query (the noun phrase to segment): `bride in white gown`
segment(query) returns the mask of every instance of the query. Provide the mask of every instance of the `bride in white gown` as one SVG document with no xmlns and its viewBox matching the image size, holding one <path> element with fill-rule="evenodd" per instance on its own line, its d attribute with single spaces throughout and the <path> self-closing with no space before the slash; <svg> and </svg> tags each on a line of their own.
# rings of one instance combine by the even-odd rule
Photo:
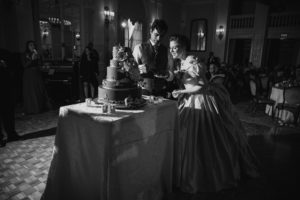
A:
<svg viewBox="0 0 300 200">
<path fill-rule="evenodd" d="M 214 192 L 230 188 L 235 187 L 242 177 L 258 177 L 257 161 L 247 141 L 246 133 L 238 117 L 237 113 L 235 113 L 227 91 L 221 84 L 209 83 L 205 77 L 205 65 L 199 63 L 195 57 L 186 55 L 186 45 L 184 37 L 178 35 L 170 38 L 170 52 L 174 59 L 181 59 L 181 65 L 177 75 L 182 83 L 182 88 L 178 90 L 173 91 L 173 95 L 178 98 L 180 121 L 180 128 L 178 140 L 179 151 L 176 158 L 176 175 L 176 185 L 183 191 L 188 193 L 209 192 Z"/>
</svg>

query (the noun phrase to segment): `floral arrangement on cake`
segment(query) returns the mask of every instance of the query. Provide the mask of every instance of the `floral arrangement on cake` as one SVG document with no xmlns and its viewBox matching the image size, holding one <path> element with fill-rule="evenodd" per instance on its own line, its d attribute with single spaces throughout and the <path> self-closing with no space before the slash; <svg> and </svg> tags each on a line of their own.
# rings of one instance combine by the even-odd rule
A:
<svg viewBox="0 0 300 200">
<path fill-rule="evenodd" d="M 131 49 L 127 47 L 123 47 L 119 45 L 120 46 L 114 46 L 113 49 L 113 57 L 114 59 L 119 61 L 119 69 L 118 71 L 125 74 L 126 77 L 135 82 L 138 82 L 141 78 L 137 63 L 135 62 Z"/>
</svg>

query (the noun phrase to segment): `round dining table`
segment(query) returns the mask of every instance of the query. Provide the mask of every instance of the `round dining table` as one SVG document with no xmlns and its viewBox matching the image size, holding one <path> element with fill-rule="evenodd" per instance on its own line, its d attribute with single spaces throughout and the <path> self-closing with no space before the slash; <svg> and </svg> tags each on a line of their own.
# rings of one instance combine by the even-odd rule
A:
<svg viewBox="0 0 300 200">
<path fill-rule="evenodd" d="M 272 86 L 270 97 L 270 99 L 274 100 L 275 101 L 275 105 L 273 107 L 270 105 L 266 105 L 265 113 L 271 116 L 274 114 L 273 116 L 276 116 L 278 119 L 284 123 L 293 122 L 294 118 L 293 114 L 290 111 L 286 110 L 278 110 L 276 109 L 276 105 L 279 103 L 283 103 L 284 99 L 284 87 L 276 86 Z"/>
</svg>

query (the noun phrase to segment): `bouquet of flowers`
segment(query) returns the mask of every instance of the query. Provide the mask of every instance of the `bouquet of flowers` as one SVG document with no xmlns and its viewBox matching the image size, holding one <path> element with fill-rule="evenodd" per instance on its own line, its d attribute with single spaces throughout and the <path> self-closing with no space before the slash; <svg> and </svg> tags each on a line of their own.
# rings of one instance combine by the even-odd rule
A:
<svg viewBox="0 0 300 200">
<path fill-rule="evenodd" d="M 196 57 L 194 56 L 188 56 L 181 67 L 180 71 L 181 70 L 187 72 L 190 76 L 195 77 L 199 76 L 199 73 L 200 69 L 199 71 L 198 61 Z"/>
<path fill-rule="evenodd" d="M 174 73 L 181 78 L 184 73 L 188 73 L 191 77 L 197 77 L 199 76 L 200 68 L 199 63 L 196 57 L 194 56 L 188 56 L 181 64 L 180 69 L 174 71 Z"/>
</svg>

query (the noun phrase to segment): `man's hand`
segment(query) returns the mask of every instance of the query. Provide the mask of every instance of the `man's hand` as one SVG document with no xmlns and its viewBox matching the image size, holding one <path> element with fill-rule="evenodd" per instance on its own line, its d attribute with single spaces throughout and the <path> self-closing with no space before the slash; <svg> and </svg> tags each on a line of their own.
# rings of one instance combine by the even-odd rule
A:
<svg viewBox="0 0 300 200">
<path fill-rule="evenodd" d="M 32 60 L 34 60 L 38 59 L 38 54 L 36 50 L 34 50 L 32 56 Z"/>
<path fill-rule="evenodd" d="M 175 90 L 172 92 L 172 96 L 175 98 L 177 98 L 179 95 L 180 94 L 182 93 L 181 90 Z"/>
<path fill-rule="evenodd" d="M 145 64 L 140 64 L 142 65 L 138 65 L 138 66 L 140 73 L 140 74 L 144 74 L 147 73 L 147 68 Z"/>
<path fill-rule="evenodd" d="M 166 79 L 166 81 L 170 82 L 171 81 L 174 79 L 174 75 L 173 72 L 169 71 L 168 70 L 169 75 Z"/>
</svg>

